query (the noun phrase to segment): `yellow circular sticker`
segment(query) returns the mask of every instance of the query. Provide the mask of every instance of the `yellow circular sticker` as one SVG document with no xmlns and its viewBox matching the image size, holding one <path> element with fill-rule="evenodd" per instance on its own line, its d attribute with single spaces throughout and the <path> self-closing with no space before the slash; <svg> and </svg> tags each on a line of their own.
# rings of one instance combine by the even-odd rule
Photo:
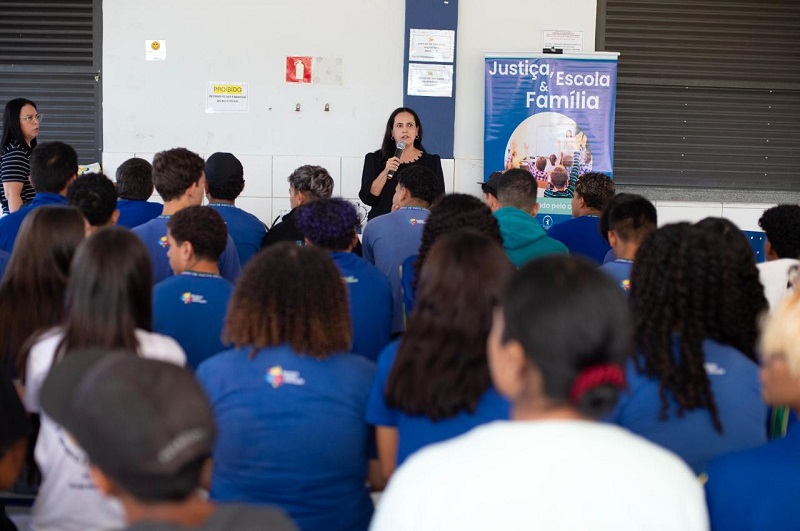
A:
<svg viewBox="0 0 800 531">
<path fill-rule="evenodd" d="M 160 48 L 160 42 L 156 41 L 151 42 L 151 46 L 152 50 L 159 50 Z"/>
</svg>

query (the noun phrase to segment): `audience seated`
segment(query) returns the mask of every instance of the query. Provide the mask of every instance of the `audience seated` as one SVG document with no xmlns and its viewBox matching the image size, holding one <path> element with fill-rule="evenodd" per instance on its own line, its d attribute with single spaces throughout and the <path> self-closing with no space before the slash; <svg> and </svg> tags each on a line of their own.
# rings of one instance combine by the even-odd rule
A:
<svg viewBox="0 0 800 531">
<path fill-rule="evenodd" d="M 267 232 L 265 225 L 255 216 L 243 210 L 235 205 L 235 201 L 244 189 L 245 184 L 243 167 L 240 161 L 230 153 L 216 152 L 207 159 L 205 171 L 206 177 L 206 185 L 205 192 L 210 206 L 221 214 L 227 225 L 228 232 L 236 245 L 242 267 L 262 248 Z"/>
<path fill-rule="evenodd" d="M 92 350 L 74 352 L 55 367 L 44 383 L 41 394 L 42 409 L 62 426 L 89 456 L 89 472 L 99 491 L 121 502 L 130 531 L 152 529 L 172 531 L 187 530 L 266 530 L 291 531 L 297 528 L 277 509 L 218 505 L 208 501 L 198 490 L 199 481 L 213 445 L 215 433 L 214 420 L 207 400 L 197 382 L 184 370 L 168 363 L 139 358 L 133 350 L 118 351 Z"/>
<path fill-rule="evenodd" d="M 405 327 L 401 288 L 401 274 L 400 267 L 404 260 L 418 252 L 424 225 L 428 216 L 431 203 L 443 193 L 433 170 L 421 165 L 412 165 L 399 171 L 395 176 L 396 186 L 391 212 L 371 219 L 363 231 L 363 256 L 369 262 L 377 266 L 387 277 L 391 283 L 393 291 L 393 333 L 401 333 Z"/>
<path fill-rule="evenodd" d="M 460 228 L 473 228 L 499 244 L 503 244 L 502 238 L 497 220 L 486 205 L 472 196 L 464 194 L 449 194 L 438 199 L 431 208 L 431 213 L 425 224 L 419 249 L 417 254 L 409 256 L 403 263 L 400 271 L 404 313 L 410 315 L 414 307 L 417 278 L 431 248 L 438 238 Z"/>
<path fill-rule="evenodd" d="M 508 403 L 492 388 L 486 356 L 486 341 L 491 323 L 491 313 L 513 268 L 497 242 L 473 229 L 463 229 L 441 236 L 433 246 L 420 273 L 417 304 L 409 319 L 407 331 L 401 340 L 392 344 L 381 353 L 366 415 L 367 422 L 375 426 L 381 469 L 385 479 L 411 455 L 422 447 L 457 436 L 478 425 L 508 417 Z"/>
<path fill-rule="evenodd" d="M 77 209 L 69 207 L 44 206 L 33 211 L 23 222 L 18 237 L 20 245 L 13 253 L 0 284 L 0 356 L 3 365 L 0 369 L 16 379 L 24 369 L 27 361 L 21 357 L 23 344 L 38 330 L 60 324 L 64 312 L 65 294 L 72 258 L 78 246 L 84 238 L 86 221 Z"/>
<path fill-rule="evenodd" d="M 606 206 L 600 217 L 599 228 L 601 234 L 609 244 L 615 257 L 613 261 L 604 263 L 601 268 L 619 283 L 620 288 L 626 292 L 630 289 L 630 277 L 633 264 L 636 254 L 643 241 L 657 229 L 657 214 L 655 206 L 644 197 L 634 194 L 620 193 L 613 197 Z"/>
<path fill-rule="evenodd" d="M 327 251 L 339 270 L 348 289 L 350 314 L 353 330 L 352 352 L 363 356 L 372 361 L 376 360 L 381 350 L 389 343 L 392 330 L 392 314 L 393 308 L 392 287 L 385 275 L 377 268 L 351 252 L 358 239 L 357 230 L 360 224 L 359 216 L 353 204 L 343 199 L 319 199 L 300 208 L 296 217 L 297 228 L 305 235 L 305 242 Z"/>
<path fill-rule="evenodd" d="M 560 242 L 549 237 L 535 218 L 539 209 L 537 201 L 537 187 L 536 182 L 527 171 L 520 169 L 512 169 L 507 171 L 497 180 L 497 208 L 491 209 L 498 221 L 505 249 L 509 259 L 516 267 L 520 267 L 529 261 L 539 257 L 551 254 L 569 254 L 566 246 Z"/>
<path fill-rule="evenodd" d="M 226 338 L 236 346 L 201 363 L 196 374 L 211 401 L 219 434 L 214 449 L 210 492 L 212 500 L 276 505 L 284 509 L 303 530 L 367 530 L 373 509 L 366 483 L 368 464 L 368 428 L 363 417 L 375 366 L 361 356 L 350 354 L 351 333 L 346 290 L 338 270 L 324 250 L 284 242 L 267 248 L 251 260 L 236 286 L 225 325 Z"/>
<path fill-rule="evenodd" d="M 177 148 L 157 153 L 154 158 L 153 169 L 153 178 L 156 189 L 164 201 L 163 211 L 161 215 L 133 229 L 134 233 L 141 238 L 148 250 L 151 260 L 154 284 L 173 275 L 167 255 L 167 222 L 170 216 L 184 208 L 201 204 L 205 191 L 205 163 L 200 156 L 184 148 Z M 219 259 L 219 268 L 222 276 L 234 283 L 242 270 L 234 241 L 228 236 L 225 250 Z"/>
<path fill-rule="evenodd" d="M 102 174 L 88 173 L 77 178 L 69 185 L 66 196 L 68 204 L 77 208 L 81 211 L 89 224 L 86 234 L 90 234 L 99 228 L 116 224 L 119 216 L 119 212 L 116 207 L 117 201 L 117 193 L 113 182 Z"/>
<path fill-rule="evenodd" d="M 603 173 L 588 173 L 580 176 L 575 187 L 575 193 L 572 199 L 572 219 L 557 224 L 550 228 L 548 235 L 566 245 L 571 255 L 578 255 L 589 259 L 597 265 L 603 264 L 605 256 L 611 249 L 609 244 L 599 230 L 599 216 L 606 205 L 614 196 L 615 190 L 613 181 Z"/>
<path fill-rule="evenodd" d="M 630 342 L 630 326 L 624 297 L 610 278 L 585 261 L 563 256 L 549 256 L 527 264 L 513 278 L 505 293 L 505 302 L 496 310 L 488 345 L 489 365 L 494 386 L 512 403 L 512 420 L 493 422 L 460 437 L 421 450 L 397 471 L 380 501 L 372 527 L 374 531 L 392 530 L 581 529 L 621 531 L 651 529 L 702 531 L 709 527 L 701 486 L 686 465 L 670 453 L 619 428 L 594 421 L 612 408 L 624 383 L 622 364 Z M 543 327 L 542 314 L 549 319 Z"/>
<path fill-rule="evenodd" d="M 139 158 L 131 158 L 122 163 L 116 170 L 116 189 L 118 197 L 117 207 L 119 211 L 118 224 L 125 227 L 132 228 L 136 227 L 159 216 L 163 209 L 163 205 L 156 202 L 148 202 L 154 191 L 153 179 L 152 175 L 153 169 L 151 164 L 147 160 Z"/>
<path fill-rule="evenodd" d="M 147 250 L 134 234 L 122 227 L 106 227 L 95 232 L 76 251 L 67 290 L 68 309 L 63 325 L 43 332 L 34 337 L 27 360 L 25 387 L 25 406 L 30 413 L 40 412 L 39 390 L 52 366 L 70 355 L 72 350 L 84 348 L 116 349 L 121 348 L 137 352 L 141 356 L 167 361 L 181 366 L 185 365 L 185 354 L 178 344 L 170 338 L 149 332 L 151 320 L 151 294 L 152 278 Z M 51 417 L 43 414 L 34 456 L 42 472 L 43 480 L 32 511 L 32 528 L 83 531 L 117 529 L 125 524 L 120 504 L 98 493 L 89 476 L 86 455 Z M 128 441 L 133 447 L 136 441 Z"/>
<path fill-rule="evenodd" d="M 281 220 L 273 225 L 267 234 L 264 244 L 266 246 L 285 241 L 292 242 L 298 245 L 302 245 L 304 241 L 304 235 L 298 229 L 295 222 L 298 207 L 316 200 L 332 196 L 334 185 L 333 179 L 325 168 L 320 166 L 304 165 L 294 170 L 287 179 L 289 183 L 289 195 L 291 211 L 283 216 Z"/>
<path fill-rule="evenodd" d="M 796 502 L 800 486 L 800 430 L 792 430 L 786 437 L 759 447 L 723 456 L 711 462 L 707 469 L 706 495 L 713 530 L 733 531 L 754 529 L 785 530 L 797 529 L 800 518 L 800 510 Z M 794 293 L 782 300 L 766 323 L 762 339 L 763 366 L 760 372 L 764 399 L 771 406 L 789 406 L 795 414 L 800 413 L 800 303 L 800 294 Z"/>
<path fill-rule="evenodd" d="M 729 452 L 755 447 L 766 442 L 767 410 L 761 399 L 757 365 L 742 352 L 742 345 L 747 345 L 757 324 L 754 319 L 746 320 L 736 309 L 747 301 L 737 282 L 737 270 L 732 265 L 736 256 L 718 237 L 683 222 L 662 227 L 642 244 L 633 267 L 630 296 L 631 309 L 635 317 L 634 342 L 637 352 L 626 363 L 628 389 L 611 418 L 618 424 L 674 452 L 686 461 L 696 473 L 702 472 L 710 459 Z"/>
<path fill-rule="evenodd" d="M 217 211 L 209 207 L 191 206 L 176 212 L 167 221 L 168 256 L 170 265 L 175 275 L 160 282 L 153 288 L 153 331 L 174 338 L 186 352 L 188 368 L 195 370 L 201 362 L 225 348 L 221 339 L 224 319 L 234 285 L 220 276 L 218 261 L 226 246 L 227 240 L 226 223 Z"/>
<path fill-rule="evenodd" d="M 78 169 L 77 155 L 74 149 L 70 146 L 61 142 L 44 142 L 37 145 L 31 156 L 30 169 L 31 173 L 30 179 L 36 194 L 31 203 L 10 214 L 0 217 L 0 250 L 11 253 L 14 247 L 17 236 L 23 221 L 28 214 L 39 207 L 47 205 L 67 205 L 66 192 L 69 185 L 76 177 Z"/>
<path fill-rule="evenodd" d="M 784 204 L 765 210 L 759 221 L 759 225 L 764 231 L 766 236 L 765 247 L 766 262 L 758 264 L 761 282 L 770 307 L 775 307 L 792 289 L 791 282 L 800 267 L 800 205 L 792 204 Z"/>
</svg>

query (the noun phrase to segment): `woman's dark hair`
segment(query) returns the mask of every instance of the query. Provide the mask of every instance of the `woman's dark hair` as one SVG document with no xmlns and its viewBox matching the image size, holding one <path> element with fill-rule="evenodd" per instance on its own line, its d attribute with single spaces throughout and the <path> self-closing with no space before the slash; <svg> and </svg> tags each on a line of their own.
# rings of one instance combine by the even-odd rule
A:
<svg viewBox="0 0 800 531">
<path fill-rule="evenodd" d="M 621 365 L 631 350 L 631 322 L 624 295 L 617 285 L 603 272 L 582 258 L 562 256 L 548 256 L 526 264 L 510 280 L 504 294 L 503 312 L 505 324 L 502 339 L 504 343 L 513 340 L 520 343 L 528 361 L 541 373 L 544 393 L 550 401 L 560 404 L 572 404 L 584 416 L 596 419 L 612 409 L 616 403 L 621 386 L 602 380 L 586 387 L 577 397 L 573 396 L 576 383 L 582 375 L 599 368 L 610 367 L 622 378 Z"/>
<path fill-rule="evenodd" d="M 502 247 L 494 240 L 473 229 L 462 229 L 443 236 L 433 246 L 422 270 L 418 285 L 418 297 L 386 386 L 386 403 L 411 415 L 423 415 L 435 421 L 453 416 L 463 411 L 474 412 L 482 396 L 492 384 L 486 356 L 486 342 L 491 326 L 493 310 L 513 269 Z"/>
<path fill-rule="evenodd" d="M 360 221 L 358 214 L 354 205 L 346 200 L 338 198 L 325 198 L 302 205 L 298 210 L 295 222 L 298 229 L 313 244 L 329 251 L 343 251 L 349 248 L 353 243 Z"/>
<path fill-rule="evenodd" d="M 338 269 L 326 253 L 319 248 L 299 246 L 292 243 L 284 242 L 266 248 L 246 265 L 233 293 L 225 323 L 224 339 L 234 343 L 236 347 L 251 346 L 254 350 L 288 343 L 295 352 L 321 358 L 350 349 L 352 336 L 346 289 Z"/>
<path fill-rule="evenodd" d="M 475 229 L 501 245 L 503 242 L 498 223 L 488 206 L 474 196 L 463 194 L 448 194 L 437 199 L 431 207 L 429 216 L 426 221 L 423 231 L 418 257 L 413 263 L 414 277 L 412 287 L 416 288 L 422 267 L 432 246 L 443 235 L 460 228 L 470 227 Z"/>
<path fill-rule="evenodd" d="M 737 280 L 734 285 L 726 287 L 730 290 L 738 290 L 741 294 L 742 302 L 729 310 L 739 314 L 734 321 L 735 328 L 726 329 L 726 336 L 721 338 L 721 342 L 732 345 L 757 363 L 756 347 L 759 335 L 759 323 L 762 315 L 770 308 L 764 293 L 755 259 L 755 255 L 744 233 L 730 219 L 709 217 L 698 222 L 695 226 L 715 236 L 728 246 L 734 257 L 730 265 L 736 270 Z"/>
<path fill-rule="evenodd" d="M 3 127 L 2 138 L 0 141 L 0 152 L 13 139 L 23 146 L 28 145 L 23 135 L 20 123 L 20 115 L 22 107 L 29 104 L 38 110 L 36 105 L 33 101 L 23 98 L 17 98 L 8 101 L 5 107 L 3 115 Z M 37 145 L 37 139 L 33 138 L 30 143 L 30 147 L 33 148 Z"/>
<path fill-rule="evenodd" d="M 97 348 L 138 350 L 138 342 L 134 333 L 136 329 L 151 330 L 152 310 L 152 272 L 149 254 L 141 240 L 126 228 L 113 226 L 100 229 L 86 239 L 75 254 L 67 292 L 68 309 L 63 328 L 64 335 L 57 349 L 59 355 L 78 348 Z"/>
<path fill-rule="evenodd" d="M 405 107 L 401 107 L 394 110 L 391 114 L 387 122 L 386 128 L 380 152 L 383 159 L 386 160 L 394 156 L 396 149 L 396 142 L 392 137 L 392 132 L 396 116 L 404 112 L 412 115 L 416 124 L 418 129 L 417 133 L 417 137 L 414 141 L 414 147 L 421 151 L 425 151 L 422 144 L 423 134 L 423 130 L 421 122 L 416 112 L 410 108 Z"/>
<path fill-rule="evenodd" d="M 27 360 L 22 351 L 23 344 L 39 330 L 59 324 L 62 320 L 66 288 L 72 259 L 85 234 L 85 221 L 80 211 L 73 207 L 43 206 L 32 210 L 24 219 L 9 262 L 0 286 L 0 357 L 4 360 L 5 370 L 11 370 L 16 362 L 20 374 L 24 374 Z"/>
<path fill-rule="evenodd" d="M 718 236 L 686 223 L 665 225 L 657 230 L 640 247 L 632 268 L 630 302 L 634 323 L 634 341 L 639 353 L 634 359 L 638 370 L 660 380 L 661 400 L 660 418 L 667 419 L 670 394 L 677 400 L 679 417 L 686 411 L 701 408 L 709 410 L 715 427 L 720 433 L 723 429 L 704 363 L 703 340 L 710 339 L 736 346 L 746 343 L 742 330 L 749 330 L 753 325 L 743 320 L 741 306 L 747 303 L 742 291 L 736 288 L 738 273 L 734 263 L 738 258 Z"/>
</svg>

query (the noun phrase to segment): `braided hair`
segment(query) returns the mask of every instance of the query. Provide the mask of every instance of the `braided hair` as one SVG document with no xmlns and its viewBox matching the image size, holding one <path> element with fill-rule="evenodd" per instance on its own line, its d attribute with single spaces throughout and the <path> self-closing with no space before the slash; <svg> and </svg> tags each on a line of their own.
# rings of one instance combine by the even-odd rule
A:
<svg viewBox="0 0 800 531">
<path fill-rule="evenodd" d="M 636 256 L 632 270 L 630 300 L 634 324 L 634 340 L 640 354 L 634 358 L 637 370 L 660 380 L 661 418 L 666 419 L 669 406 L 668 394 L 678 403 L 678 417 L 686 411 L 701 408 L 709 410 L 715 427 L 719 433 L 723 431 L 718 410 L 704 365 L 703 340 L 708 339 L 732 344 L 736 329 L 742 326 L 742 316 L 738 307 L 746 302 L 740 289 L 734 289 L 738 281 L 734 266 L 735 254 L 718 237 L 685 222 L 662 227 L 643 243 Z M 680 354 L 675 356 L 674 345 Z"/>
</svg>

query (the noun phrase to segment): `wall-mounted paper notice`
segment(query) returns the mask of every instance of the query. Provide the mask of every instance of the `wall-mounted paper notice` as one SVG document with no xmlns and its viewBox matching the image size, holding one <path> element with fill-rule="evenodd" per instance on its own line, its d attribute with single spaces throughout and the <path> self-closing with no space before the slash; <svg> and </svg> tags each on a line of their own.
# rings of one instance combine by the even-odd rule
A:
<svg viewBox="0 0 800 531">
<path fill-rule="evenodd" d="M 410 30 L 409 49 L 409 61 L 450 63 L 454 62 L 455 36 L 455 30 L 437 30 L 413 29 Z"/>
<path fill-rule="evenodd" d="M 166 40 L 145 40 L 145 57 L 146 61 L 166 61 Z"/>
<path fill-rule="evenodd" d="M 561 49 L 563 53 L 578 52 L 583 52 L 583 31 L 557 30 L 543 30 L 542 35 L 543 48 L 552 48 Z"/>
<path fill-rule="evenodd" d="M 248 83 L 222 83 L 208 82 L 206 93 L 206 113 L 237 112 L 249 112 L 249 106 Z"/>
<path fill-rule="evenodd" d="M 447 97 L 452 97 L 453 83 L 453 65 L 424 64 L 418 63 L 409 63 L 407 95 L 412 96 Z"/>
</svg>

